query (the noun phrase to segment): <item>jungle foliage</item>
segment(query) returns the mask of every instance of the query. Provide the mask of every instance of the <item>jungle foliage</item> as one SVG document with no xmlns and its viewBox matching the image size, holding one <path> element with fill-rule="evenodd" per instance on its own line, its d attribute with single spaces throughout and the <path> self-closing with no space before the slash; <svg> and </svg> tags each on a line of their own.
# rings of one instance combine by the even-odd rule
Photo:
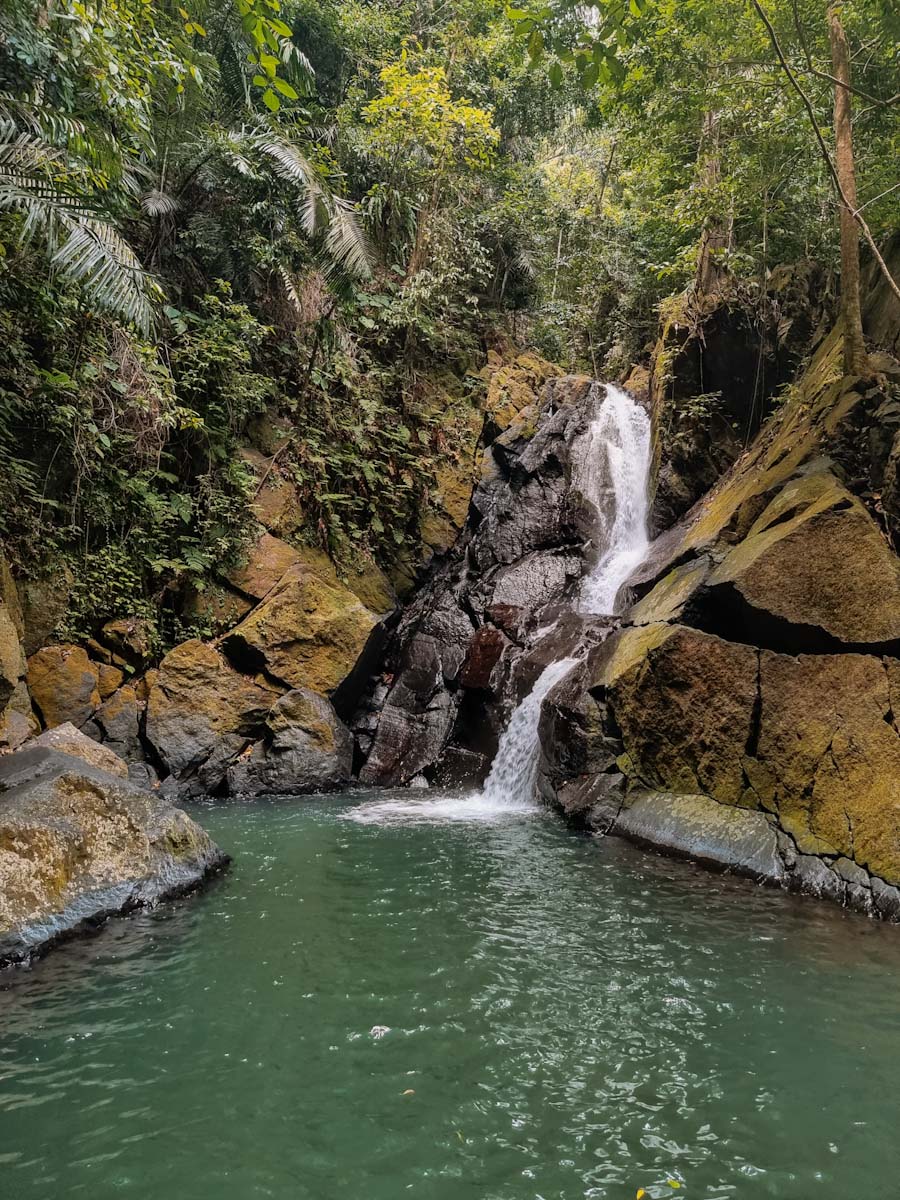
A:
<svg viewBox="0 0 900 1200">
<path fill-rule="evenodd" d="M 643 351 L 663 298 L 692 285 L 705 232 L 717 228 L 716 263 L 745 289 L 762 288 L 776 263 L 812 257 L 831 270 L 839 260 L 835 197 L 798 96 L 786 84 L 753 6 L 741 0 L 606 0 L 588 9 L 567 0 L 527 8 L 480 0 L 6 0 L 0 26 L 0 538 L 22 575 L 64 558 L 83 581 L 81 608 L 100 618 L 129 608 L 156 615 L 163 640 L 180 633 L 179 598 L 239 556 L 252 525 L 251 505 L 258 482 L 240 450 L 250 443 L 298 486 L 303 518 L 295 536 L 323 546 L 339 563 L 366 554 L 385 565 L 415 545 L 419 518 L 448 444 L 434 397 L 436 378 L 453 378 L 453 396 L 476 396 L 485 348 L 518 338 L 565 364 L 601 375 L 618 372 Z M 853 55 L 860 198 L 879 239 L 900 226 L 897 84 L 900 34 L 888 0 L 849 0 L 842 8 Z M 826 130 L 832 117 L 824 0 L 770 0 L 765 6 Z"/>
</svg>

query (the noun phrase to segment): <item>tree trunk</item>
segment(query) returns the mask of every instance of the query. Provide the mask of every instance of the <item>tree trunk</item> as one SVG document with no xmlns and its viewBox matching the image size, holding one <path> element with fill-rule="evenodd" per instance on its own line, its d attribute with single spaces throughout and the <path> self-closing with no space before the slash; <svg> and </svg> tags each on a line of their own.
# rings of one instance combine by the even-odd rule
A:
<svg viewBox="0 0 900 1200">
<path fill-rule="evenodd" d="M 851 75 L 849 48 L 840 15 L 840 3 L 830 3 L 828 10 L 828 19 L 834 80 L 835 167 L 844 199 L 840 205 L 841 268 L 841 308 L 844 324 L 844 369 L 847 374 L 864 375 L 867 370 L 867 359 L 861 317 L 859 232 L 854 213 L 858 206 L 852 136 Z"/>
<path fill-rule="evenodd" d="M 698 293 L 709 294 L 718 291 L 724 272 L 722 264 L 722 253 L 728 248 L 729 240 L 728 224 L 719 213 L 712 213 L 705 221 L 699 245 L 695 286 Z M 721 181 L 721 165 L 719 151 L 719 113 L 710 111 L 705 113 L 701 141 L 702 160 L 700 170 L 702 185 L 708 189 L 714 189 Z"/>
</svg>

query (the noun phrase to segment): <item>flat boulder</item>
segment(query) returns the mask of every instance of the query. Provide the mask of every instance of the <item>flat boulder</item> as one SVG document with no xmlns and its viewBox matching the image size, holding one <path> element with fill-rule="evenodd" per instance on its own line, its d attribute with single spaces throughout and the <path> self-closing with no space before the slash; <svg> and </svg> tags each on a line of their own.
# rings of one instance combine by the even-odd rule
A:
<svg viewBox="0 0 900 1200">
<path fill-rule="evenodd" d="M 348 729 L 341 723 L 328 699 L 307 689 L 292 689 L 274 704 L 266 720 L 267 737 L 259 742 L 247 753 L 241 755 L 228 771 L 228 791 L 234 794 L 280 793 L 285 794 L 302 794 L 332 789 L 348 782 L 352 771 L 353 739 Z"/>
<path fill-rule="evenodd" d="M 128 778 L 128 768 L 126 762 L 113 751 L 79 730 L 70 721 L 43 732 L 28 743 L 28 749 L 38 748 L 57 751 L 80 759 L 89 766 L 121 778 Z"/>
<path fill-rule="evenodd" d="M 735 873 L 770 882 L 783 882 L 786 868 L 779 854 L 776 832 L 764 813 L 718 803 L 705 795 L 635 792 L 613 820 L 612 831 L 641 844 L 651 845 L 676 856 L 684 856 Z"/>
<path fill-rule="evenodd" d="M 26 960 L 65 937 L 95 927 L 110 915 L 127 912 L 197 887 L 204 878 L 227 863 L 227 857 L 193 820 L 152 792 L 137 787 L 122 778 L 88 765 L 84 760 L 45 745 L 32 747 L 0 759 L 0 965 Z"/>
</svg>

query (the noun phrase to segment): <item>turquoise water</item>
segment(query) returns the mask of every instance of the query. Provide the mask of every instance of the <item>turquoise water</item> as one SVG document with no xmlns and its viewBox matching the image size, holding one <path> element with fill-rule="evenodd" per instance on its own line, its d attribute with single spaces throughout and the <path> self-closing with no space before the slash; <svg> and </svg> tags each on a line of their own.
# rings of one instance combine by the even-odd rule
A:
<svg viewBox="0 0 900 1200">
<path fill-rule="evenodd" d="M 518 811 L 460 821 L 459 806 L 392 819 L 348 820 L 366 798 L 204 805 L 199 817 L 236 859 L 231 873 L 200 896 L 107 926 L 99 936 L 61 948 L 33 969 L 7 977 L 0 998 L 0 1195 L 6 1200 L 56 1200 L 60 1197 L 149 1200 L 559 1200 L 672 1196 L 849 1200 L 900 1193 L 898 1122 L 900 930 L 638 852 L 617 842 L 579 839 L 548 816 Z"/>
</svg>

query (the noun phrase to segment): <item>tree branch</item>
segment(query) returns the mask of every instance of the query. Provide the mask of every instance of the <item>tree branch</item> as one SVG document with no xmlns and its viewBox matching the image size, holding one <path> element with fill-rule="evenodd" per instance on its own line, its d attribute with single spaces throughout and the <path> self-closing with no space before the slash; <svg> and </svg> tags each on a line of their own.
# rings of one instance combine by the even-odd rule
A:
<svg viewBox="0 0 900 1200">
<path fill-rule="evenodd" d="M 783 52 L 774 29 L 769 19 L 758 0 L 752 0 L 753 5 L 765 26 L 770 40 L 785 73 L 792 86 L 800 97 L 806 109 L 815 135 L 835 189 L 844 208 L 849 211 L 861 230 L 889 287 L 899 301 L 900 299 L 900 287 L 893 278 L 876 244 L 867 224 L 859 211 L 849 204 L 842 187 L 811 102 L 796 77 Z"/>
</svg>

